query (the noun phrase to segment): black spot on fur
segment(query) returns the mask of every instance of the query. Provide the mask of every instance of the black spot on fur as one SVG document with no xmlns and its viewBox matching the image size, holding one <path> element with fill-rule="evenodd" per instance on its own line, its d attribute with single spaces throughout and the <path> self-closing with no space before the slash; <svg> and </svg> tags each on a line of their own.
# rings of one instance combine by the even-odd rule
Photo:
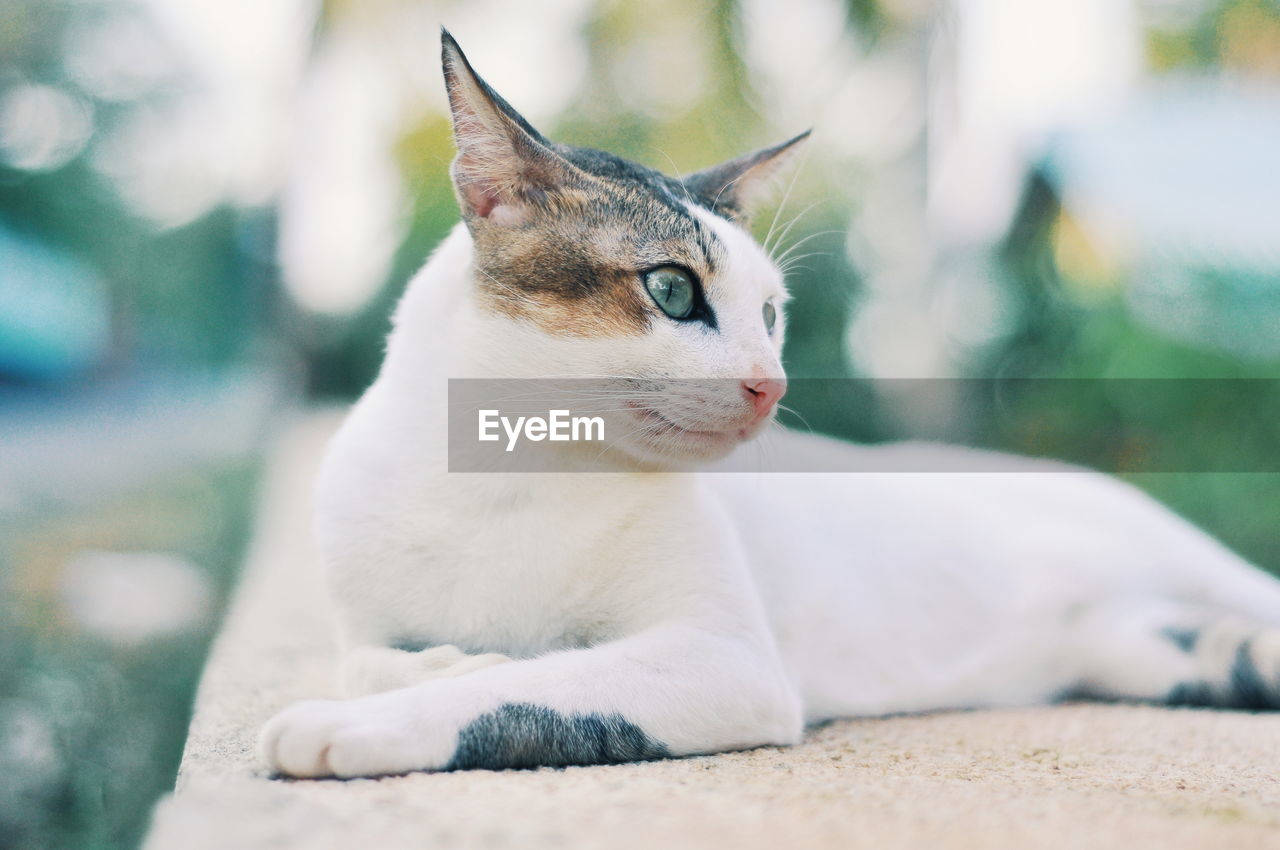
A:
<svg viewBox="0 0 1280 850">
<path fill-rule="evenodd" d="M 670 755 L 665 745 L 650 738 L 637 726 L 618 714 L 577 714 L 566 716 L 545 707 L 524 703 L 506 705 L 473 721 L 460 731 L 457 748 L 446 770 L 482 769 L 494 770 L 550 766 L 605 764 L 665 758 Z"/>
<path fill-rule="evenodd" d="M 1244 641 L 1238 647 L 1230 674 L 1230 707 L 1252 710 L 1266 709 L 1274 705 L 1270 688 L 1257 669 L 1252 659 L 1250 641 Z"/>
<path fill-rule="evenodd" d="M 1212 689 L 1206 682 L 1200 681 L 1178 683 L 1170 691 L 1165 699 L 1166 703 L 1173 706 L 1202 707 L 1210 707 L 1218 705 L 1220 701 L 1216 699 Z"/>
<path fill-rule="evenodd" d="M 712 243 L 719 242 L 718 237 L 708 231 L 701 221 L 694 219 L 697 243 L 699 248 L 702 253 L 708 268 L 714 269 L 716 265 Z"/>
<path fill-rule="evenodd" d="M 1162 634 L 1185 653 L 1193 653 L 1199 641 L 1200 629 L 1184 629 L 1173 627 L 1168 627 L 1162 630 Z"/>
<path fill-rule="evenodd" d="M 1237 648 L 1232 665 L 1223 684 L 1216 687 L 1205 681 L 1193 681 L 1180 683 L 1170 690 L 1164 701 L 1171 705 L 1213 707 L 1254 711 L 1280 708 L 1280 693 L 1270 686 L 1258 670 L 1252 658 L 1250 641 L 1244 641 Z"/>
<path fill-rule="evenodd" d="M 423 638 L 407 636 L 400 636 L 389 642 L 388 647 L 392 649 L 408 652 L 421 652 L 443 645 Z"/>
</svg>

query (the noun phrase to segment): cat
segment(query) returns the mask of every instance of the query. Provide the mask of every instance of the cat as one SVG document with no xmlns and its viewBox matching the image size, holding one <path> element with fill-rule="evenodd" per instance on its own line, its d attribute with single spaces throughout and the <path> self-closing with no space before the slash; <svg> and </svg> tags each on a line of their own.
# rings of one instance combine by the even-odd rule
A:
<svg viewBox="0 0 1280 850">
<path fill-rule="evenodd" d="M 261 754 L 274 772 L 295 777 L 370 776 L 419 771 L 610 763 L 796 743 L 807 724 L 845 716 L 1046 703 L 1069 696 L 1255 709 L 1280 707 L 1280 584 L 1135 489 L 1105 475 L 1010 458 L 1033 472 L 1017 474 L 713 474 L 678 471 L 687 463 L 721 457 L 771 423 L 787 384 L 779 358 L 786 327 L 783 276 L 744 228 L 750 211 L 808 134 L 677 180 L 610 154 L 549 142 L 476 74 L 453 38 L 442 30 L 442 60 L 458 153 L 451 172 L 463 219 L 411 282 L 394 315 L 384 365 L 329 445 L 316 488 L 316 534 L 339 615 L 348 699 L 304 701 L 283 709 L 261 731 Z M 450 474 L 447 436 L 448 378 L 532 379 L 546 376 L 604 379 L 631 430 L 592 457 L 611 472 Z M 789 432 L 778 438 L 834 459 L 896 451 Z M 545 444 L 573 468 L 580 444 Z M 685 379 L 713 378 L 720 390 L 691 395 Z M 643 379 L 645 390 L 628 399 L 629 378 Z M 962 463 L 968 449 L 938 447 Z"/>
</svg>

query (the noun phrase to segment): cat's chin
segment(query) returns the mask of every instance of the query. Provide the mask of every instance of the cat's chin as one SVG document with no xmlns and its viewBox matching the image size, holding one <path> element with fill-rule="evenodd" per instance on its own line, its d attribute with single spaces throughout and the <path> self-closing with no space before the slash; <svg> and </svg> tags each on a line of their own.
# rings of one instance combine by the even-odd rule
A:
<svg viewBox="0 0 1280 850">
<path fill-rule="evenodd" d="M 658 472 L 671 471 L 692 471 L 704 464 L 713 463 L 727 456 L 740 444 L 737 440 L 725 439 L 712 442 L 673 440 L 661 446 L 635 444 L 620 448 L 630 459 L 634 468 L 644 471 Z"/>
</svg>

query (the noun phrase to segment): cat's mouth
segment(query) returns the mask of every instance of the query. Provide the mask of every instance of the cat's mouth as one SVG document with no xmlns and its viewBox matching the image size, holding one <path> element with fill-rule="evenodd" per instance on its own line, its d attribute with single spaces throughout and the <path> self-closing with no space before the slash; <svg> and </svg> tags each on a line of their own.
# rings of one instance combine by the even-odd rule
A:
<svg viewBox="0 0 1280 850">
<path fill-rule="evenodd" d="M 703 422 L 684 422 L 651 406 L 634 401 L 627 401 L 626 406 L 633 419 L 641 426 L 634 432 L 636 441 L 667 456 L 685 455 L 695 459 L 712 459 L 722 456 L 739 443 L 752 438 L 764 425 L 766 421 L 749 418 L 735 417 L 722 425 Z"/>
<path fill-rule="evenodd" d="M 720 429 L 698 429 L 681 424 L 652 408 L 642 406 L 635 402 L 628 402 L 628 407 L 632 412 L 635 418 L 642 423 L 653 426 L 661 432 L 678 434 L 689 437 L 710 439 L 717 438 L 723 438 L 732 432 Z"/>
</svg>

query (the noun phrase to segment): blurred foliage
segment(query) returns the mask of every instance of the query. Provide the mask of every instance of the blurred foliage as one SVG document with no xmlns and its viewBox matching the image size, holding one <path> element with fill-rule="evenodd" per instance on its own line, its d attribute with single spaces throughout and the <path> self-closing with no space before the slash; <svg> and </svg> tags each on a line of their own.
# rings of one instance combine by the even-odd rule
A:
<svg viewBox="0 0 1280 850">
<path fill-rule="evenodd" d="M 267 284 L 273 273 L 273 222 L 269 213 L 221 208 L 186 225 L 160 230 L 131 206 L 92 162 L 96 146 L 143 110 L 163 104 L 184 81 L 172 78 L 137 97 L 119 101 L 87 89 L 63 61 L 71 27 L 113 15 L 146 22 L 145 9 L 112 0 L 8 0 L 0 16 L 0 85 L 45 85 L 74 99 L 93 116 L 93 137 L 77 155 L 51 169 L 27 170 L 0 160 L 0 222 L 31 241 L 66 249 L 105 279 L 112 299 L 115 344 L 110 362 L 100 364 L 103 369 L 121 370 L 148 362 L 218 365 L 246 357 L 247 349 L 277 313 L 276 290 Z M 153 26 L 144 26 L 152 50 L 170 49 Z"/>
<path fill-rule="evenodd" d="M 1050 184 L 1035 171 L 1030 175 L 1015 224 L 999 249 L 996 266 L 1010 313 L 1009 333 L 975 357 L 972 374 L 994 378 L 983 404 L 970 413 L 983 443 L 1016 451 L 1053 457 L 1088 458 L 1101 467 L 1117 471 L 1269 571 L 1280 574 L 1274 518 L 1280 510 L 1280 475 L 1274 473 L 1274 447 L 1280 444 L 1280 428 L 1266 413 L 1280 408 L 1280 361 L 1252 361 L 1176 340 L 1134 319 L 1125 302 L 1123 280 L 1102 291 L 1075 283 L 1060 268 L 1053 239 L 1064 213 Z M 1219 413 L 1238 416 L 1244 411 L 1259 418 L 1248 427 L 1224 427 L 1218 431 L 1185 427 L 1190 420 Z M 1135 433 L 1114 427 L 1117 420 L 1169 423 L 1168 427 Z M 1143 473 L 1126 469 L 1177 468 L 1223 470 L 1219 473 Z M 1165 379 L 1158 392 L 1149 381 L 1131 379 Z"/>
<path fill-rule="evenodd" d="M 209 466 L 151 484 L 86 510 L 65 510 L 49 515 L 0 515 L 0 757 L 9 763 L 0 782 L 0 846 L 14 850 L 100 850 L 135 847 L 145 833 L 153 800 L 171 789 L 185 739 L 201 664 L 217 622 L 216 616 L 198 628 L 136 645 L 120 645 L 84 634 L 58 610 L 55 584 L 63 561 L 83 549 L 174 552 L 201 566 L 220 610 L 248 541 L 257 470 L 255 464 Z"/>
<path fill-rule="evenodd" d="M 249 534 L 258 464 L 250 453 L 234 461 L 204 462 L 178 457 L 162 427 L 146 449 L 149 458 L 169 457 L 170 472 L 138 489 L 114 488 L 88 503 L 73 491 L 61 503 L 13 503 L 9 480 L 0 480 L 0 847 L 16 850 L 112 850 L 137 846 L 144 833 L 154 800 L 171 789 L 184 742 L 198 678 L 217 617 L 181 632 L 125 646 L 88 633 L 64 611 L 59 583 L 66 563 L 82 550 L 161 552 L 184 558 L 199 569 L 216 615 L 237 572 Z M 161 227 L 139 212 L 94 160 L 115 135 L 145 111 L 163 105 L 187 84 L 179 71 L 131 98 L 105 97 L 69 69 L 68 46 L 77 27 L 126 23 L 152 40 L 141 49 L 163 55 L 168 47 L 140 4 L 100 0 L 8 0 L 0 6 L 0 101 L 13 92 L 44 91 L 91 117 L 87 135 L 67 158 L 29 167 L 6 158 L 19 132 L 6 126 L 0 143 L 0 228 L 10 234 L 9 251 L 57 251 L 93 274 L 59 281 L 70 293 L 105 290 L 111 343 L 101 357 L 74 374 L 28 372 L 0 357 L 0 441 L 12 435 L 6 416 L 40 420 L 52 431 L 73 423 L 92 433 L 95 423 L 76 420 L 102 410 L 76 401 L 114 384 L 147 385 L 153 375 L 219 374 L 254 357 L 257 369 L 276 368 L 264 330 L 279 319 L 279 289 L 273 285 L 274 224 L 271 211 L 219 208 L 178 226 Z M 168 412 L 122 392 L 112 412 L 164 423 Z M 122 447 L 97 443 L 60 447 L 89 471 Z M 10 258 L 0 255 L 0 284 L 9 283 Z M 12 465 L 15 452 L 1 442 L 0 453 Z M 35 111 L 32 120 L 49 122 L 50 113 Z M 48 135 L 64 128 L 34 124 Z"/>
<path fill-rule="evenodd" d="M 1154 70 L 1167 71 L 1182 68 L 1223 68 L 1275 74 L 1280 74 L 1280 4 L 1274 0 L 1217 0 L 1203 4 L 1193 19 L 1178 26 L 1152 26 L 1147 31 L 1147 61 Z"/>
</svg>

